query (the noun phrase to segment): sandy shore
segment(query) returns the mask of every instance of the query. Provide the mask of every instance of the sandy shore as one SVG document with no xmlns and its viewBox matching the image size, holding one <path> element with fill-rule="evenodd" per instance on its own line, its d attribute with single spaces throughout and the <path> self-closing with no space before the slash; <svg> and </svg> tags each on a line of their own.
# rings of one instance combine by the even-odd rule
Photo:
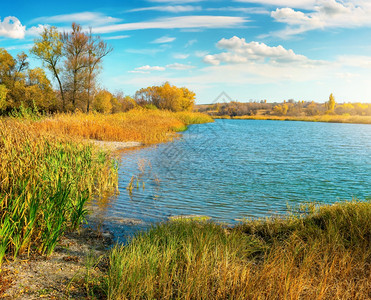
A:
<svg viewBox="0 0 371 300">
<path fill-rule="evenodd" d="M 83 228 L 78 232 L 68 233 L 63 237 L 53 253 L 50 257 L 41 256 L 34 253 L 30 258 L 24 257 L 20 257 L 15 261 L 4 262 L 2 266 L 2 270 L 0 278 L 0 299 L 13 299 L 28 300 L 44 298 L 47 299 L 87 299 L 86 291 L 84 287 L 85 277 L 90 260 L 97 264 L 90 269 L 92 278 L 98 275 L 106 270 L 108 266 L 108 260 L 105 256 L 107 248 L 112 242 L 112 236 L 107 232 L 100 233 L 89 228 Z"/>
<path fill-rule="evenodd" d="M 104 141 L 94 140 L 90 140 L 88 141 L 106 150 L 113 151 L 117 151 L 129 148 L 139 147 L 144 145 L 143 143 L 137 142 L 124 142 Z"/>
</svg>

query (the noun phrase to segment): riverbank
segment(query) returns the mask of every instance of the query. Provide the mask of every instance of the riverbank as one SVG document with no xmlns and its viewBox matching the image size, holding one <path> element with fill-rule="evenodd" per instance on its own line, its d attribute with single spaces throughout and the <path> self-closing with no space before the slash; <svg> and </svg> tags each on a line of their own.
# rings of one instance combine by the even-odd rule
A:
<svg viewBox="0 0 371 300">
<path fill-rule="evenodd" d="M 109 235 L 89 231 L 80 235 L 67 230 L 60 237 L 54 251 L 47 255 L 40 256 L 33 244 L 14 260 L 14 248 L 9 248 L 0 273 L 1 296 L 11 299 L 38 299 L 42 297 L 53 299 L 73 298 L 78 299 L 98 298 L 107 299 L 143 298 L 152 299 L 172 298 L 211 299 L 241 298 L 294 299 L 364 299 L 370 297 L 371 231 L 370 223 L 371 213 L 370 202 L 353 202 L 317 207 L 313 205 L 301 207 L 298 213 L 282 218 L 272 218 L 261 220 L 248 220 L 233 228 L 200 219 L 193 221 L 176 218 L 149 231 L 136 235 L 126 247 L 118 246 L 110 251 L 104 250 L 109 243 Z M 17 153 L 27 164 L 36 159 L 33 166 L 44 166 L 34 176 L 41 172 L 42 177 L 30 177 L 34 180 L 41 178 L 45 184 L 52 173 L 64 174 L 59 167 L 53 170 L 53 166 L 60 166 L 70 176 L 69 170 L 76 170 L 77 166 L 89 165 L 97 157 L 99 162 L 115 162 L 107 152 L 97 149 L 91 143 L 81 142 L 84 146 L 83 156 L 68 152 L 80 147 L 75 137 L 67 142 L 52 135 L 54 129 L 40 135 L 40 130 L 32 131 L 32 123 L 20 124 L 12 120 L 7 130 L 18 128 L 16 137 L 20 139 L 0 144 L 0 150 L 13 155 L 7 162 L 17 162 Z M 54 159 L 67 157 L 72 160 L 61 164 L 50 157 L 54 152 Z M 22 142 L 12 153 L 14 141 Z M 21 174 L 14 172 L 16 178 L 30 173 Z M 59 148 L 52 148 L 55 139 Z M 89 156 L 89 152 L 102 154 Z M 40 145 L 40 139 L 47 143 Z M 48 150 L 41 153 L 39 148 Z M 33 144 L 33 134 L 37 138 Z M 76 177 L 77 182 L 84 177 Z M 32 210 L 25 210 L 26 214 Z"/>
<path fill-rule="evenodd" d="M 43 261 L 50 259 L 52 264 L 61 243 L 71 232 L 75 232 L 87 216 L 86 204 L 95 195 L 114 193 L 117 189 L 117 161 L 111 152 L 119 149 L 146 144 L 169 141 L 177 137 L 176 132 L 183 130 L 190 124 L 213 121 L 210 117 L 201 114 L 184 112 L 178 113 L 154 110 L 135 109 L 126 113 L 113 115 L 91 114 L 60 114 L 49 117 L 29 115 L 18 118 L 4 118 L 0 119 L 0 256 L 0 280 L 1 284 L 0 299 L 10 291 L 14 295 L 25 295 L 26 299 L 30 299 L 31 295 L 36 299 L 48 289 L 48 281 L 33 288 L 31 294 L 27 292 L 17 270 L 23 270 L 22 263 L 33 265 L 37 272 L 31 276 L 47 279 L 41 272 L 48 266 Z M 68 272 L 68 267 L 60 263 L 61 268 Z M 46 293 L 53 299 L 53 294 Z M 82 255 L 89 259 L 86 253 Z M 56 290 L 50 286 L 51 291 Z"/>
<path fill-rule="evenodd" d="M 65 235 L 54 253 L 48 258 L 40 257 L 10 263 L 0 280 L 3 284 L 9 278 L 13 285 L 2 295 L 4 299 L 37 299 L 41 298 L 56 299 L 132 299 L 136 298 L 155 299 L 177 298 L 206 299 L 248 299 L 252 298 L 277 299 L 369 299 L 371 292 L 369 283 L 371 276 L 371 226 L 369 220 L 371 216 L 371 202 L 350 201 L 331 205 L 317 206 L 311 204 L 300 207 L 298 211 L 284 218 L 272 218 L 257 220 L 246 220 L 233 228 L 205 220 L 181 218 L 170 220 L 136 236 L 125 246 L 118 245 L 108 251 L 104 248 L 111 242 L 108 234 L 98 235 L 90 230 Z"/>
<path fill-rule="evenodd" d="M 86 284 L 92 284 L 93 278 L 104 276 L 108 269 L 107 251 L 108 247 L 112 245 L 112 236 L 107 232 L 101 232 L 87 228 L 80 228 L 78 231 L 70 232 L 62 236 L 53 253 L 49 257 L 33 254 L 31 257 L 23 256 L 14 261 L 10 261 L 4 264 L 0 273 L 0 299 L 13 299 L 36 300 L 41 298 L 52 299 L 87 299 L 89 291 L 86 288 Z M 98 293 L 96 296 L 100 297 Z"/>
<path fill-rule="evenodd" d="M 288 121 L 295 121 L 314 122 L 337 123 L 343 123 L 366 124 L 371 124 L 371 116 L 362 116 L 340 115 L 342 116 L 336 115 L 328 115 L 306 116 L 285 116 L 263 115 L 255 115 L 253 116 L 233 116 L 235 117 L 227 116 L 212 116 L 213 119 L 224 119 L 247 120 L 265 120 Z"/>
<path fill-rule="evenodd" d="M 136 298 L 151 299 L 340 299 L 369 299 L 371 294 L 370 280 L 371 276 L 371 203 L 353 201 L 318 207 L 311 205 L 301 208 L 301 212 L 284 218 L 274 218 L 247 221 L 233 228 L 208 222 L 187 221 L 179 220 L 159 225 L 147 232 L 139 234 L 126 246 L 117 246 L 109 253 L 109 266 L 104 283 L 95 287 L 107 293 L 108 299 L 132 299 Z"/>
</svg>

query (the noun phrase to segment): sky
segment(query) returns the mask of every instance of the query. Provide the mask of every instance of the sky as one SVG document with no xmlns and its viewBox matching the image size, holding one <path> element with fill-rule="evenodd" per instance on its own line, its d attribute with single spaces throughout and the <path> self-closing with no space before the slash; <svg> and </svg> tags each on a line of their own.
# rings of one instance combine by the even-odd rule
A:
<svg viewBox="0 0 371 300">
<path fill-rule="evenodd" d="M 155 85 L 160 85 L 167 81 L 177 86 L 185 86 L 197 94 L 196 104 L 213 103 L 223 91 L 234 100 L 243 102 L 265 100 L 272 102 L 291 99 L 324 102 L 332 92 L 337 102 L 371 102 L 371 0 L 235 0 L 229 1 L 165 0 L 124 1 L 112 0 L 52 1 L 2 0 L 0 10 L 0 47 L 4 48 L 14 56 L 22 51 L 28 53 L 33 43 L 45 26 L 56 26 L 62 31 L 68 31 L 74 21 L 86 29 L 90 28 L 115 50 L 105 58 L 100 76 L 100 86 L 113 92 L 122 91 L 127 95 L 132 95 L 140 88 Z M 42 66 L 36 58 L 30 57 L 31 67 Z"/>
</svg>

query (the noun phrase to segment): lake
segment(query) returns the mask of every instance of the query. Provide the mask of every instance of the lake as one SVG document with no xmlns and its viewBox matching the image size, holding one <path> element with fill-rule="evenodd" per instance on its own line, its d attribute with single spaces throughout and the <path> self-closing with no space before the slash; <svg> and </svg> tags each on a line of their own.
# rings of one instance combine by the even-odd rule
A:
<svg viewBox="0 0 371 300">
<path fill-rule="evenodd" d="M 119 172 L 119 186 L 120 194 L 99 205 L 98 214 L 103 221 L 103 225 L 119 238 L 160 221 L 167 220 L 170 216 L 185 215 L 208 215 L 215 221 L 233 224 L 243 219 L 287 214 L 289 210 L 297 208 L 299 204 L 308 202 L 329 203 L 356 198 L 362 200 L 371 199 L 371 125 L 255 120 L 217 120 L 213 123 L 191 126 L 174 142 L 123 152 Z M 131 180 L 131 192 L 127 189 Z"/>
</svg>

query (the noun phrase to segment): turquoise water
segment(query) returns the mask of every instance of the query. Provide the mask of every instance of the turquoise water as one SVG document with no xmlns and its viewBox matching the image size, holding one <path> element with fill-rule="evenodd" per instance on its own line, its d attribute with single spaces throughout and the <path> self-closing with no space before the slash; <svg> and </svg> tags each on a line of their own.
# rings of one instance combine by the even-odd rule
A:
<svg viewBox="0 0 371 300">
<path fill-rule="evenodd" d="M 233 224 L 244 218 L 261 217 L 286 214 L 289 207 L 296 207 L 301 203 L 312 201 L 323 203 L 329 203 L 356 198 L 363 200 L 371 198 L 371 125 L 245 120 L 217 120 L 215 123 L 191 126 L 179 139 L 173 142 L 123 153 L 119 174 L 119 182 L 120 196 L 110 200 L 110 204 L 103 212 L 106 226 L 117 234 L 122 235 L 175 215 L 207 215 L 218 221 Z M 139 180 L 134 180 L 133 189 L 131 195 L 126 189 L 133 175 Z M 127 226 L 127 222 L 119 221 L 123 218 L 132 218 L 136 219 L 132 226 Z"/>
</svg>

